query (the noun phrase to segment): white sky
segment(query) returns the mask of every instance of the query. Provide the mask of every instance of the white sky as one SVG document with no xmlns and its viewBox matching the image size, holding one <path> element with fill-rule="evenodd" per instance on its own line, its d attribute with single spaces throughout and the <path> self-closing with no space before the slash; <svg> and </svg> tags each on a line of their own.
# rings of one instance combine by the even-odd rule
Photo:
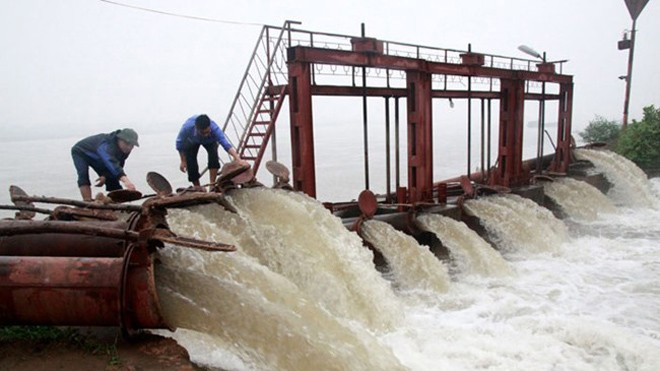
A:
<svg viewBox="0 0 660 371">
<path fill-rule="evenodd" d="M 40 137 L 87 135 L 130 125 L 141 132 L 176 131 L 186 117 L 205 111 L 219 122 L 225 118 L 261 28 L 257 26 L 204 22 L 130 9 L 95 0 L 0 0 L 0 140 L 27 136 Z M 624 83 L 616 77 L 626 74 L 627 51 L 617 51 L 617 42 L 632 23 L 623 0 L 554 0 L 358 1 L 314 1 L 282 0 L 275 2 L 255 0 L 117 0 L 124 3 L 181 14 L 239 22 L 281 26 L 286 19 L 302 21 L 300 28 L 321 32 L 360 35 L 360 23 L 365 23 L 368 36 L 386 40 L 465 50 L 471 42 L 473 51 L 529 58 L 517 50 L 517 45 L 526 44 L 541 52 L 546 51 L 549 60 L 569 59 L 564 72 L 575 76 L 574 132 L 581 130 L 596 114 L 620 121 L 623 109 Z M 630 109 L 631 118 L 640 119 L 643 106 L 660 104 L 657 92 L 660 85 L 660 48 L 656 40 L 660 32 L 660 1 L 651 0 L 639 17 Z"/>
</svg>

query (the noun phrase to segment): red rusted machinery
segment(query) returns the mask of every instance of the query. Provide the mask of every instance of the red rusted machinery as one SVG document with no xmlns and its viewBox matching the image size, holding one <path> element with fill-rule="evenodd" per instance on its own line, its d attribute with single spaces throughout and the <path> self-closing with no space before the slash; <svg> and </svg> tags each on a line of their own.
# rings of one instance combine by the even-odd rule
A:
<svg viewBox="0 0 660 371">
<path fill-rule="evenodd" d="M 527 186 L 533 173 L 537 175 L 547 171 L 566 174 L 570 160 L 573 77 L 563 73 L 564 61 L 533 60 L 474 52 L 469 44 L 467 51 L 395 42 L 366 37 L 363 24 L 361 37 L 314 32 L 294 28 L 295 22 L 287 21 L 282 28 L 265 25 L 223 129 L 236 137 L 242 157 L 253 162 L 256 170 L 263 156 L 284 99 L 289 97 L 292 179 L 292 187 L 315 198 L 317 193 L 314 127 L 313 96 L 361 97 L 363 109 L 364 165 L 365 189 L 369 189 L 368 127 L 367 98 L 380 97 L 385 101 L 386 169 L 386 203 L 413 204 L 445 201 L 434 177 L 433 168 L 443 160 L 434 157 L 434 136 L 442 135 L 440 128 L 443 117 L 433 117 L 433 101 L 437 99 L 448 100 L 452 108 L 454 99 L 467 102 L 467 170 L 464 175 L 473 182 L 471 155 L 473 147 L 471 137 L 473 129 L 472 101 L 480 101 L 481 173 L 478 179 L 484 185 L 510 187 Z M 539 101 L 539 134 L 536 163 L 526 164 L 523 160 L 524 105 L 529 101 Z M 556 101 L 558 105 L 555 153 L 550 162 L 542 162 L 546 101 Z M 394 100 L 394 146 L 390 151 L 390 103 Z M 499 122 L 499 138 L 491 138 L 491 113 L 495 113 Z M 403 147 L 398 138 L 400 132 L 405 133 L 406 161 L 399 159 L 399 149 Z M 400 115 L 405 119 L 406 130 L 399 130 Z M 497 151 L 497 158 L 491 163 L 491 144 Z M 254 104 L 247 110 L 242 103 L 254 99 Z M 407 173 L 407 184 L 401 184 L 401 173 Z M 394 166 L 389 156 L 391 151 L 395 153 Z M 400 109 L 400 99 L 405 100 L 405 106 Z M 271 149 L 276 153 L 274 140 Z M 392 178 L 396 184 L 390 188 Z"/>
<path fill-rule="evenodd" d="M 221 193 L 185 192 L 177 195 L 152 197 L 139 205 L 109 204 L 28 196 L 19 187 L 11 186 L 12 199 L 20 211 L 16 219 L 0 221 L 0 325 L 64 325 L 87 326 L 119 326 L 126 336 L 138 329 L 168 327 L 161 313 L 155 285 L 153 253 L 166 243 L 211 251 L 234 251 L 233 246 L 177 236 L 169 230 L 165 217 L 167 208 L 214 202 L 227 206 Z M 55 212 L 34 208 L 31 202 L 66 203 L 80 206 Z M 51 215 L 46 220 L 40 221 L 32 220 L 34 209 Z"/>
</svg>

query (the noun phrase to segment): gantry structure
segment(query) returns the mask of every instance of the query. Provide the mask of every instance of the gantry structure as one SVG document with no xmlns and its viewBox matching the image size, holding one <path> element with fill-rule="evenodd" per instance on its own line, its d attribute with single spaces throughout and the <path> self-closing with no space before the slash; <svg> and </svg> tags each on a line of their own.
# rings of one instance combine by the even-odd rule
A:
<svg viewBox="0 0 660 371">
<path fill-rule="evenodd" d="M 562 73 L 564 61 L 532 60 L 474 52 L 470 46 L 463 51 L 388 41 L 365 36 L 364 25 L 360 36 L 313 32 L 296 28 L 296 23 L 288 21 L 281 27 L 264 26 L 224 126 L 225 132 L 237 146 L 242 157 L 252 162 L 257 170 L 264 156 L 284 101 L 288 98 L 292 167 L 292 185 L 296 189 L 316 198 L 316 163 L 314 141 L 313 96 L 343 96 L 362 97 L 364 131 L 367 119 L 366 97 L 384 97 L 395 101 L 396 118 L 398 126 L 399 100 L 405 99 L 405 127 L 407 185 L 400 185 L 392 193 L 388 182 L 388 200 L 399 203 L 438 202 L 437 182 L 433 173 L 433 99 L 466 100 L 468 104 L 466 125 L 472 126 L 472 101 L 481 102 L 482 144 L 487 134 L 488 152 L 492 141 L 496 142 L 497 156 L 494 164 L 484 164 L 483 146 L 481 174 L 470 174 L 470 150 L 468 154 L 466 176 L 473 181 L 493 186 L 514 187 L 529 184 L 531 175 L 545 172 L 566 173 L 570 160 L 573 77 Z M 523 138 L 525 101 L 539 101 L 539 124 L 538 159 L 531 165 L 523 159 Z M 551 162 L 542 161 L 546 101 L 558 101 L 557 129 Z M 489 127 L 493 100 L 498 106 L 498 138 L 492 139 L 484 130 L 484 114 L 487 109 Z M 365 153 L 365 169 L 368 189 L 368 155 Z M 365 132 L 365 148 L 369 144 Z M 275 152 L 277 143 L 270 143 Z M 390 158 L 386 166 L 390 173 Z M 530 86 L 542 87 L 535 91 Z M 397 158 L 397 180 L 399 175 Z"/>
</svg>

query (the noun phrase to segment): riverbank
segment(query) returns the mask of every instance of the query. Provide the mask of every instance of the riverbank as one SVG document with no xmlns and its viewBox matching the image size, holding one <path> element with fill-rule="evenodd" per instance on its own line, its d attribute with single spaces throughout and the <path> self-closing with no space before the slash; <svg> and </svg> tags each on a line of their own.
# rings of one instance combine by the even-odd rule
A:
<svg viewBox="0 0 660 371">
<path fill-rule="evenodd" d="M 116 328 L 77 328 L 73 331 L 65 329 L 69 334 L 61 338 L 28 338 L 14 339 L 6 338 L 0 339 L 0 371 L 47 371 L 60 369 L 67 370 L 177 370 L 183 371 L 207 370 L 191 362 L 187 351 L 172 339 L 149 334 L 143 334 L 129 341 L 123 339 Z"/>
</svg>

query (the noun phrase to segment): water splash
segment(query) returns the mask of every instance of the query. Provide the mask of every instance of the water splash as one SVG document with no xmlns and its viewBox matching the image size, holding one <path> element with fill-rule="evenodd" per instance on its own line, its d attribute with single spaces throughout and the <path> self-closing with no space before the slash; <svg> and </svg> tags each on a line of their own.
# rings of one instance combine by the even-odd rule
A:
<svg viewBox="0 0 660 371">
<path fill-rule="evenodd" d="M 645 207 L 658 208 L 659 204 L 658 200 L 654 195 L 648 178 L 642 170 L 629 160 L 613 152 L 605 150 L 577 149 L 574 152 L 577 158 L 581 160 L 587 160 L 594 164 L 597 169 L 602 172 L 608 180 L 613 186 L 608 193 L 617 205 L 624 206 Z"/>
<path fill-rule="evenodd" d="M 231 232 L 224 229 L 225 221 L 232 225 L 231 220 L 214 220 L 207 217 L 221 207 L 215 205 L 196 208 L 200 213 L 183 210 L 171 210 L 168 220 L 174 232 L 180 235 L 236 244 L 240 250 L 232 253 L 215 253 L 172 247 L 168 247 L 160 251 L 158 258 L 161 263 L 156 266 L 157 287 L 164 315 L 170 325 L 210 335 L 206 340 L 241 359 L 248 368 L 259 370 L 297 370 L 320 369 L 340 370 L 353 369 L 367 370 L 380 369 L 403 369 L 391 350 L 383 346 L 366 331 L 348 327 L 317 305 L 316 300 L 308 297 L 286 278 L 272 271 L 241 251 L 240 236 L 231 239 Z M 204 360 L 204 355 L 197 355 L 205 363 L 218 366 L 221 361 L 216 358 Z M 251 233 L 248 228 L 241 233 Z"/>
<path fill-rule="evenodd" d="M 428 246 L 421 245 L 412 237 L 394 229 L 390 224 L 376 220 L 368 220 L 362 224 L 362 233 L 365 239 L 382 253 L 387 262 L 394 280 L 398 287 L 404 290 L 413 290 L 418 289 L 431 291 L 442 294 L 448 290 L 450 279 L 447 269 L 441 261 L 429 250 Z"/>
<path fill-rule="evenodd" d="M 529 251 L 533 252 L 556 251 L 558 246 L 568 241 L 568 231 L 565 225 L 548 210 L 529 200 L 516 195 L 509 194 L 485 197 L 465 201 L 464 208 L 469 215 L 476 216 L 484 226 L 492 239 L 499 248 L 505 251 Z"/>
<path fill-rule="evenodd" d="M 543 185 L 546 196 L 552 198 L 555 203 L 559 205 L 564 212 L 571 217 L 583 220 L 590 221 L 596 220 L 601 213 L 614 213 L 617 209 L 608 198 L 595 187 L 585 182 L 576 180 L 571 178 L 555 178 L 554 182 L 545 182 Z"/>
<path fill-rule="evenodd" d="M 434 233 L 440 240 L 444 246 L 448 248 L 452 257 L 460 272 L 471 274 L 479 274 L 485 276 L 499 276 L 511 274 L 511 270 L 507 262 L 502 258 L 501 254 L 497 251 L 474 231 L 468 228 L 466 224 L 446 216 L 433 214 L 424 214 L 417 217 L 420 227 L 427 231 Z"/>
<path fill-rule="evenodd" d="M 347 230 L 339 218 L 335 217 L 317 201 L 303 194 L 274 189 L 257 188 L 241 190 L 232 194 L 230 199 L 245 219 L 249 221 L 259 241 L 267 241 L 256 254 L 272 270 L 283 275 L 293 282 L 308 295 L 316 300 L 326 309 L 337 316 L 358 321 L 374 331 L 384 330 L 392 327 L 399 320 L 402 309 L 388 282 L 378 273 L 373 263 L 373 253 L 362 245 L 362 240 L 354 233 Z"/>
</svg>

